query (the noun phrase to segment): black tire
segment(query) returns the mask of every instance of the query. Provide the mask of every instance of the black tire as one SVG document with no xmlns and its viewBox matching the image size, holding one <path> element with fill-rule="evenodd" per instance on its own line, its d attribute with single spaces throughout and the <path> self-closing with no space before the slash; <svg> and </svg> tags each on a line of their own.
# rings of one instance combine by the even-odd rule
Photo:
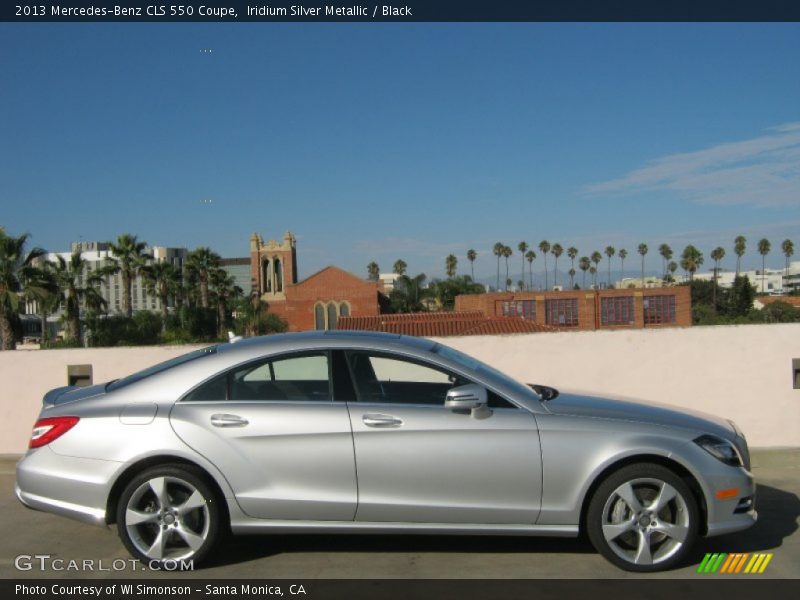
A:
<svg viewBox="0 0 800 600">
<path fill-rule="evenodd" d="M 612 563 L 624 570 L 638 572 L 650 572 L 670 569 L 681 563 L 687 556 L 697 538 L 701 518 L 696 499 L 688 486 L 675 472 L 661 465 L 650 463 L 637 463 L 620 468 L 605 479 L 596 490 L 590 501 L 586 516 L 586 532 L 595 549 Z"/>
<path fill-rule="evenodd" d="M 220 501 L 200 470 L 188 465 L 168 464 L 147 469 L 135 477 L 125 486 L 116 507 L 116 518 L 118 533 L 127 550 L 136 558 L 148 566 L 173 570 L 192 568 L 202 562 L 215 547 L 225 529 L 220 521 L 226 513 L 220 505 Z M 128 507 L 133 510 L 129 520 Z"/>
</svg>

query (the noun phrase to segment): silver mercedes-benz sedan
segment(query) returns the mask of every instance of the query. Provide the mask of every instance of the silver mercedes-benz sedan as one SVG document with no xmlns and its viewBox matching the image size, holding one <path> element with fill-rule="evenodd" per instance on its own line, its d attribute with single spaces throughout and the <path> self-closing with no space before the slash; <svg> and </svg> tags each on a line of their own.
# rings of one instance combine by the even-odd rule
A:
<svg viewBox="0 0 800 600">
<path fill-rule="evenodd" d="M 203 560 L 223 533 L 304 533 L 308 532 L 486 534 L 576 536 L 583 530 L 599 552 L 618 567 L 634 571 L 666 570 L 684 560 L 697 536 L 712 536 L 745 529 L 755 523 L 755 489 L 746 441 L 734 422 L 647 404 L 563 394 L 547 386 L 523 384 L 466 355 L 431 340 L 393 335 L 340 331 L 279 335 L 248 339 L 198 350 L 110 383 L 83 388 L 59 388 L 47 393 L 26 454 L 17 465 L 16 495 L 27 506 L 104 526 L 115 524 L 129 553 L 149 564 Z"/>
</svg>

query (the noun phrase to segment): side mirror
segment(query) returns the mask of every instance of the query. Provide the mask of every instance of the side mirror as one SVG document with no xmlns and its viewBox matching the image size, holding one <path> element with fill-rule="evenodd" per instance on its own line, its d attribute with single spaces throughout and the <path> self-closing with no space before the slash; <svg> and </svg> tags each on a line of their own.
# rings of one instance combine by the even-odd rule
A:
<svg viewBox="0 0 800 600">
<path fill-rule="evenodd" d="M 473 410 L 485 408 L 488 403 L 488 399 L 486 389 L 479 385 L 475 384 L 468 384 L 452 388 L 447 392 L 445 400 L 445 408 L 453 410 Z"/>
</svg>

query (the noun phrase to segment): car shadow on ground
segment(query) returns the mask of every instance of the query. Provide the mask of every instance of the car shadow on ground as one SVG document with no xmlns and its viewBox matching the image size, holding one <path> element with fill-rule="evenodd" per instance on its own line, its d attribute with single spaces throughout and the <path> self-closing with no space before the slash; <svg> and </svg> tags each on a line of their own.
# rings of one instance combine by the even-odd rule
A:
<svg viewBox="0 0 800 600">
<path fill-rule="evenodd" d="M 294 534 L 290 535 L 253 535 L 229 536 L 204 566 L 211 568 L 241 563 L 286 553 L 330 552 L 391 553 L 546 553 L 586 554 L 596 552 L 584 536 L 577 538 L 552 538 L 521 536 L 384 535 L 322 534 Z M 758 522 L 750 529 L 732 534 L 699 540 L 684 567 L 700 564 L 706 552 L 755 552 L 780 547 L 785 539 L 797 531 L 800 514 L 800 500 L 797 495 L 771 486 L 759 485 L 757 498 Z"/>
<path fill-rule="evenodd" d="M 525 536 L 479 536 L 378 534 L 368 535 L 338 534 L 334 535 L 322 534 L 295 534 L 289 535 L 252 535 L 228 537 L 215 555 L 206 562 L 206 567 L 217 567 L 264 558 L 285 553 L 353 552 L 364 553 L 485 553 L 594 553 L 592 545 L 582 538 L 549 538 Z"/>
<path fill-rule="evenodd" d="M 691 560 L 699 563 L 707 552 L 754 552 L 772 549 L 782 546 L 785 539 L 797 531 L 800 514 L 800 499 L 796 494 L 767 485 L 757 485 L 756 508 L 759 515 L 758 521 L 753 527 L 737 533 L 704 539 L 695 546 Z"/>
</svg>

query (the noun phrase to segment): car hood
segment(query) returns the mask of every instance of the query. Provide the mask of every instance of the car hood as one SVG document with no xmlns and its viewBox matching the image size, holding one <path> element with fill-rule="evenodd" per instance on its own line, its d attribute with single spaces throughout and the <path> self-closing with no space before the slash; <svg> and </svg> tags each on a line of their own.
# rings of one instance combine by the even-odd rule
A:
<svg viewBox="0 0 800 600">
<path fill-rule="evenodd" d="M 657 404 L 562 393 L 555 398 L 543 403 L 544 407 L 553 414 L 622 420 L 695 430 L 699 432 L 715 434 L 731 441 L 736 435 L 731 425 L 724 419 L 704 413 L 687 409 L 678 409 Z"/>
</svg>

